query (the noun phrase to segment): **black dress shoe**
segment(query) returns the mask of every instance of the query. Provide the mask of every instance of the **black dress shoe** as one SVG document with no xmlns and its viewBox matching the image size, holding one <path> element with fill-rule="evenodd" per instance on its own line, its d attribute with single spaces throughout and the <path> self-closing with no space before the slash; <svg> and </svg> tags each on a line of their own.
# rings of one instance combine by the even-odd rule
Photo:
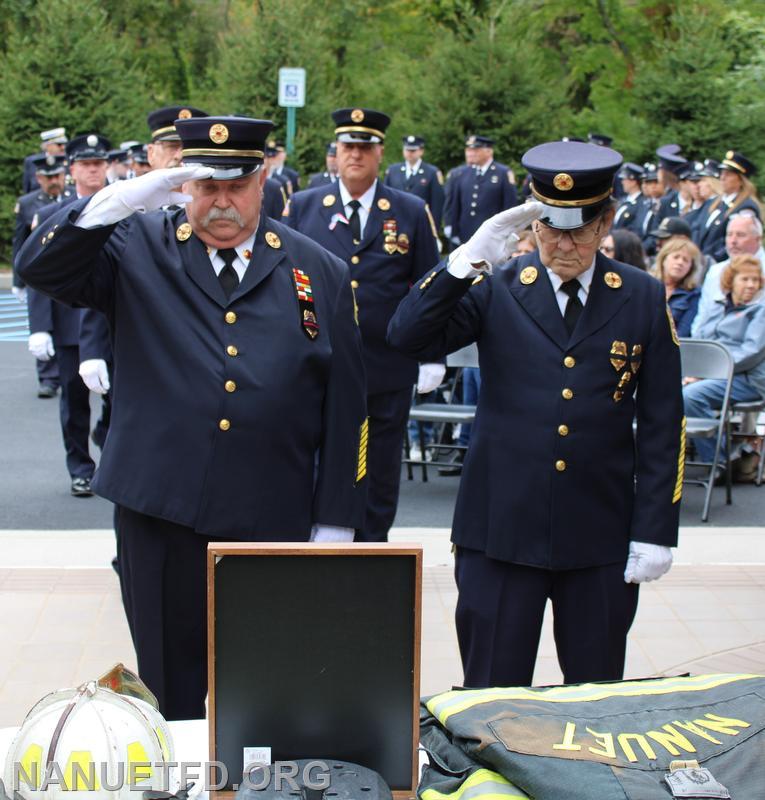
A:
<svg viewBox="0 0 765 800">
<path fill-rule="evenodd" d="M 38 398 L 53 398 L 57 395 L 58 387 L 48 383 L 39 383 L 37 394 Z"/>
<path fill-rule="evenodd" d="M 90 478 L 76 477 L 72 479 L 71 486 L 71 495 L 77 497 L 89 497 L 93 496 L 93 492 L 91 488 L 91 482 Z"/>
<path fill-rule="evenodd" d="M 437 460 L 449 463 L 451 465 L 439 467 L 438 474 L 442 476 L 457 476 L 461 475 L 462 469 L 462 464 L 464 456 L 464 451 L 455 449 L 447 452 L 444 457 L 438 456 Z"/>
</svg>

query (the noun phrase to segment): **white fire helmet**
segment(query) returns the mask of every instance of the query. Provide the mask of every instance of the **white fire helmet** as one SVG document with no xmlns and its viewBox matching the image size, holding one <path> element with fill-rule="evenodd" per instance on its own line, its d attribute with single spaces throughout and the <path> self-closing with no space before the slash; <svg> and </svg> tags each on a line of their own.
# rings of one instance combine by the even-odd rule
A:
<svg viewBox="0 0 765 800">
<path fill-rule="evenodd" d="M 74 689 L 59 690 L 44 697 L 28 713 L 8 752 L 4 773 L 5 797 L 27 800 L 142 800 L 144 791 L 153 790 L 176 792 L 177 783 L 167 764 L 174 761 L 173 743 L 168 725 L 157 709 L 156 699 L 139 679 L 120 664 L 101 678 Z"/>
</svg>

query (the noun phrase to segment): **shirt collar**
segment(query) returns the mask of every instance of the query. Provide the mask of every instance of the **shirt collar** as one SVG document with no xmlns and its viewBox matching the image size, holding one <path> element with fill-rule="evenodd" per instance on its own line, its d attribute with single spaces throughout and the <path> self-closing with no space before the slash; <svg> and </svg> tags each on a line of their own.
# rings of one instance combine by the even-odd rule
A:
<svg viewBox="0 0 765 800">
<path fill-rule="evenodd" d="M 722 199 L 724 203 L 728 205 L 732 204 L 736 197 L 737 197 L 737 193 L 733 193 L 729 194 L 726 194 L 722 195 Z"/>
<path fill-rule="evenodd" d="M 416 173 L 421 166 L 423 160 L 419 159 L 414 165 L 411 165 L 407 162 L 405 166 L 407 170 L 411 173 Z"/>
<path fill-rule="evenodd" d="M 593 277 L 595 264 L 595 256 L 592 263 L 588 269 L 576 277 L 585 293 L 588 295 Z M 564 280 L 548 267 L 545 267 L 547 273 L 554 291 L 558 291 Z"/>
<path fill-rule="evenodd" d="M 373 203 L 377 185 L 377 180 L 376 178 L 370 187 L 361 197 L 357 198 L 360 202 L 362 208 L 368 211 L 371 209 Z M 341 179 L 338 179 L 338 185 L 342 204 L 346 208 L 353 198 Z"/>
<path fill-rule="evenodd" d="M 485 174 L 490 168 L 493 163 L 493 157 L 485 165 L 481 166 L 476 166 L 476 169 L 479 175 Z"/>
<path fill-rule="evenodd" d="M 630 202 L 634 202 L 639 196 L 640 198 L 641 192 L 639 191 L 633 193 L 628 195 L 627 198 Z"/>
<path fill-rule="evenodd" d="M 234 248 L 240 260 L 246 265 L 248 264 L 251 258 L 257 233 L 257 228 L 256 231 L 247 239 L 239 244 Z M 209 250 L 209 257 L 211 260 L 218 254 L 218 249 L 210 247 Z"/>
</svg>

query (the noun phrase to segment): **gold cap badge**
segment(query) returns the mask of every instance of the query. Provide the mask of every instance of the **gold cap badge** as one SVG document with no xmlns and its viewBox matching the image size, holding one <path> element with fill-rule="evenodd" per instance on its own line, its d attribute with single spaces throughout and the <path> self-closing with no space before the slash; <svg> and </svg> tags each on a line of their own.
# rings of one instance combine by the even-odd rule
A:
<svg viewBox="0 0 765 800">
<path fill-rule="evenodd" d="M 622 279 L 617 273 L 609 271 L 604 276 L 604 280 L 607 286 L 612 289 L 619 289 L 622 285 Z"/>
<path fill-rule="evenodd" d="M 568 191 L 572 189 L 574 185 L 574 180 L 568 173 L 559 173 L 554 177 L 553 182 L 554 187 L 560 191 Z"/>
<path fill-rule="evenodd" d="M 538 270 L 534 267 L 526 267 L 521 271 L 520 278 L 520 282 L 524 285 L 528 285 L 533 284 L 536 280 L 538 276 Z"/>
<path fill-rule="evenodd" d="M 363 121 L 365 117 L 364 112 L 360 109 L 354 109 L 351 113 L 351 120 L 355 123 L 359 123 Z"/>
<path fill-rule="evenodd" d="M 176 231 L 176 237 L 178 241 L 185 241 L 191 237 L 192 233 L 192 226 L 187 222 L 181 224 Z"/>
<path fill-rule="evenodd" d="M 188 109 L 184 108 L 179 111 L 178 116 L 179 119 L 188 119 L 192 117 L 192 112 Z"/>
<path fill-rule="evenodd" d="M 733 158 L 735 154 L 734 151 L 730 150 L 728 151 L 727 151 L 725 155 L 725 159 L 731 159 Z"/>
<path fill-rule="evenodd" d="M 386 211 L 390 210 L 391 206 L 390 201 L 386 198 L 380 198 L 377 202 L 378 208 L 382 211 Z"/>
<path fill-rule="evenodd" d="M 325 195 L 322 201 L 324 207 L 330 207 L 335 204 L 336 198 L 333 194 Z"/>
<path fill-rule="evenodd" d="M 209 138 L 216 144 L 223 144 L 228 140 L 229 136 L 228 128 L 224 124 L 217 123 L 212 125 L 209 131 Z"/>
<path fill-rule="evenodd" d="M 265 233 L 265 240 L 268 245 L 272 248 L 277 249 L 281 247 L 281 241 L 278 235 L 270 231 Z"/>
</svg>

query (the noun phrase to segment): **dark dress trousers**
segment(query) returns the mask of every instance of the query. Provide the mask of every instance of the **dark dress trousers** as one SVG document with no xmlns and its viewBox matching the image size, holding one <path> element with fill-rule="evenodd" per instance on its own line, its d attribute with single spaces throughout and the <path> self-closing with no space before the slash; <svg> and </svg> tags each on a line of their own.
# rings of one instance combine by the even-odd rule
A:
<svg viewBox="0 0 765 800">
<path fill-rule="evenodd" d="M 424 202 L 420 198 L 385 186 L 378 181 L 372 206 L 360 243 L 354 244 L 349 225 L 337 221 L 337 214 L 345 214 L 338 186 L 323 187 L 298 193 L 291 198 L 287 223 L 345 261 L 349 266 L 353 281 L 366 368 L 369 415 L 369 493 L 366 520 L 356 538 L 366 541 L 385 541 L 395 516 L 400 482 L 402 444 L 411 398 L 411 389 L 417 378 L 418 361 L 392 349 L 386 341 L 387 326 L 398 304 L 413 283 L 438 262 L 438 254 L 435 233 Z"/>
<path fill-rule="evenodd" d="M 19 255 L 20 273 L 29 284 L 67 304 L 96 308 L 107 316 L 113 336 L 114 360 L 113 403 L 110 431 L 93 484 L 95 491 L 119 505 L 120 557 L 125 604 L 142 677 L 159 698 L 161 710 L 170 720 L 203 716 L 206 690 L 205 547 L 214 538 L 254 541 L 308 541 L 313 523 L 353 528 L 362 527 L 365 507 L 365 383 L 360 340 L 347 268 L 340 260 L 278 222 L 262 215 L 250 263 L 242 281 L 227 300 L 202 241 L 192 233 L 183 210 L 136 214 L 118 224 L 85 230 L 73 224 L 87 201 L 83 200 L 49 220 Z"/>
<path fill-rule="evenodd" d="M 626 635 L 637 603 L 637 586 L 622 581 L 630 540 L 673 546 L 677 540 L 684 446 L 684 428 L 679 349 L 668 315 L 663 285 L 642 271 L 597 254 L 589 296 L 571 337 L 567 333 L 551 283 L 536 252 L 511 261 L 477 283 L 452 277 L 442 265 L 413 287 L 390 323 L 389 342 L 414 358 L 432 360 L 477 341 L 483 382 L 454 515 L 452 540 L 457 547 L 458 631 L 467 685 L 525 685 L 531 681 L 545 599 L 553 598 L 556 642 L 566 681 L 618 679 L 623 668 Z"/>
<path fill-rule="evenodd" d="M 443 214 L 444 199 L 443 176 L 439 169 L 433 165 L 425 162 L 421 162 L 417 172 L 407 177 L 407 164 L 402 162 L 393 164 L 387 168 L 384 178 L 385 185 L 414 194 L 422 198 L 429 207 L 437 228 L 440 227 Z"/>
<path fill-rule="evenodd" d="M 463 243 L 467 241 L 484 221 L 498 213 L 518 204 L 516 188 L 512 180 L 512 174 L 506 165 L 493 161 L 483 174 L 479 176 L 476 167 L 467 167 L 459 171 L 454 179 L 454 185 L 450 192 L 450 219 L 452 227 L 452 235 L 458 238 Z"/>
</svg>

